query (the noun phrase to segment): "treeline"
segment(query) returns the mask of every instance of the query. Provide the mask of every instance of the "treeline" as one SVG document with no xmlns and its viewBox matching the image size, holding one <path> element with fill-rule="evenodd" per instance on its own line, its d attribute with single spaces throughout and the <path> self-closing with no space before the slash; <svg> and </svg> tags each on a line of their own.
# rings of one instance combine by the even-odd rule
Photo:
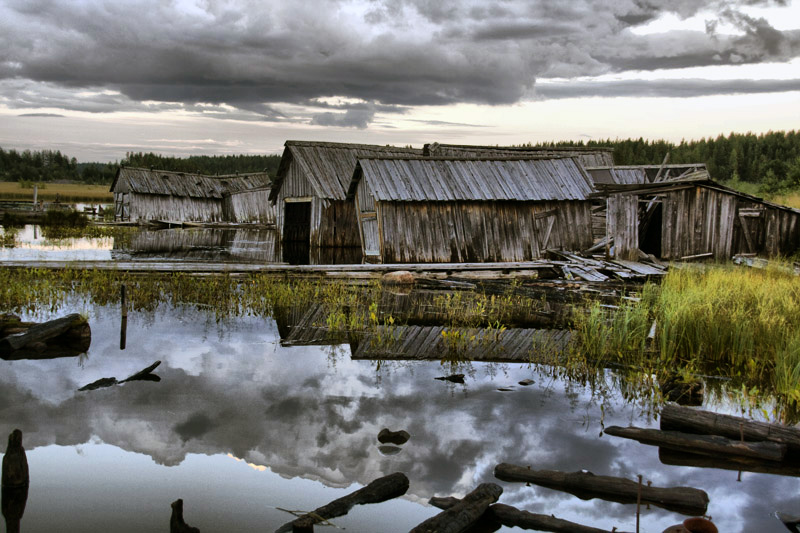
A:
<svg viewBox="0 0 800 533">
<path fill-rule="evenodd" d="M 110 184 L 120 165 L 216 175 L 267 171 L 272 177 L 276 175 L 280 159 L 280 155 L 245 155 L 170 157 L 152 153 L 128 152 L 122 161 L 111 163 L 78 163 L 76 159 L 53 150 L 31 151 L 4 150 L 0 147 L 0 181 L 49 182 L 61 181 L 80 182 L 90 184 Z"/>
<path fill-rule="evenodd" d="M 705 163 L 713 179 L 720 181 L 736 180 L 760 185 L 765 192 L 776 192 L 800 187 L 800 132 L 792 130 L 788 132 L 771 132 L 758 135 L 751 133 L 740 134 L 732 133 L 728 135 L 691 141 L 683 140 L 677 144 L 662 140 L 624 139 L 589 141 L 543 143 L 539 146 L 569 145 L 574 146 L 605 146 L 614 148 L 614 160 L 616 165 L 660 164 L 666 154 L 670 153 L 669 163 Z"/>
<path fill-rule="evenodd" d="M 239 173 L 268 172 L 271 177 L 276 175 L 281 155 L 236 155 L 214 156 L 191 156 L 183 158 L 165 156 L 152 153 L 128 152 L 125 157 L 120 163 L 126 166 L 149 168 L 210 175 L 218 175 Z"/>
</svg>

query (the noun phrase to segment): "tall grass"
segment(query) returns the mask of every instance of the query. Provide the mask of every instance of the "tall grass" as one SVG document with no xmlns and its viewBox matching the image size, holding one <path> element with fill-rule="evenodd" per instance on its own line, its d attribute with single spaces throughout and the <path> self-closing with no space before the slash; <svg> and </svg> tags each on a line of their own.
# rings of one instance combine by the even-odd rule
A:
<svg viewBox="0 0 800 533">
<path fill-rule="evenodd" d="M 800 278 L 790 273 L 779 262 L 766 270 L 748 269 L 727 265 L 704 268 L 671 269 L 659 287 L 654 285 L 645 287 L 641 301 L 609 310 L 596 304 L 584 311 L 578 310 L 575 317 L 576 339 L 575 350 L 600 364 L 618 364 L 652 371 L 661 376 L 699 374 L 724 377 L 730 389 L 747 392 L 760 391 L 777 394 L 784 405 L 795 408 L 800 404 Z M 653 320 L 657 324 L 651 350 L 648 341 L 648 331 Z"/>
<path fill-rule="evenodd" d="M 57 198 L 64 202 L 76 202 L 85 201 L 99 203 L 109 203 L 113 201 L 113 195 L 107 185 L 70 184 L 49 183 L 38 185 L 38 200 L 52 201 Z M 27 188 L 22 186 L 17 182 L 0 182 L 0 199 L 7 200 L 32 200 L 33 196 L 32 184 Z"/>
</svg>

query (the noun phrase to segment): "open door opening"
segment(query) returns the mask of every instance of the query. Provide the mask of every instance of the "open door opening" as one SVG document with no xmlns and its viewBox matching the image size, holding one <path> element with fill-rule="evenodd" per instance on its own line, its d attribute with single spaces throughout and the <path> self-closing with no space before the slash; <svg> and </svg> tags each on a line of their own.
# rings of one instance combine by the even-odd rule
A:
<svg viewBox="0 0 800 533">
<path fill-rule="evenodd" d="M 645 209 L 640 225 L 639 236 L 639 249 L 648 254 L 651 254 L 659 258 L 661 257 L 662 229 L 662 205 L 660 199 L 651 204 L 649 209 Z"/>
<path fill-rule="evenodd" d="M 311 201 L 289 202 L 285 203 L 282 246 L 283 250 L 283 260 L 291 264 L 309 264 L 310 252 L 311 217 Z"/>
</svg>

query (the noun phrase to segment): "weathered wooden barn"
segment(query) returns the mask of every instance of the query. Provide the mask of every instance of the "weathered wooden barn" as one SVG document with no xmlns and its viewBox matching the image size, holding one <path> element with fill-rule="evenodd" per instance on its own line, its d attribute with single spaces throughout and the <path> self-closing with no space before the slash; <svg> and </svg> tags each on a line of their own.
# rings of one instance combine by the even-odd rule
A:
<svg viewBox="0 0 800 533">
<path fill-rule="evenodd" d="M 495 158 L 483 159 L 395 156 L 387 157 L 360 157 L 347 193 L 355 201 L 363 254 L 368 261 L 397 262 L 466 262 L 521 261 L 539 258 L 546 249 L 582 250 L 592 244 L 589 195 L 592 191 L 591 180 L 576 159 Z"/>
<path fill-rule="evenodd" d="M 741 253 L 769 256 L 790 255 L 800 249 L 800 210 L 767 202 L 762 199 L 733 190 L 711 180 L 705 172 L 699 172 L 693 177 L 639 184 L 609 184 L 598 187 L 608 202 L 608 236 L 613 242 L 614 256 L 621 258 L 636 258 L 640 250 L 667 260 L 707 257 L 723 260 Z"/>
<path fill-rule="evenodd" d="M 271 182 L 266 172 L 236 175 L 216 176 L 129 167 L 120 167 L 111 186 L 111 190 L 114 194 L 115 220 L 140 222 L 159 221 L 182 222 L 247 222 L 265 224 L 275 224 L 274 210 L 268 200 Z"/>
<path fill-rule="evenodd" d="M 493 146 L 459 145 L 434 143 L 424 144 L 423 155 L 434 157 L 470 158 L 503 157 L 574 157 L 585 167 L 606 167 L 614 165 L 613 154 L 613 147 L 573 147 L 567 146 L 545 147 L 511 147 Z"/>
<path fill-rule="evenodd" d="M 298 141 L 286 141 L 279 169 L 270 196 L 275 208 L 277 229 L 284 243 L 308 243 L 313 247 L 360 247 L 360 240 L 353 202 L 346 199 L 347 191 L 358 157 L 402 154 L 411 155 L 420 155 L 422 150 L 386 146 L 322 142 Z"/>
</svg>

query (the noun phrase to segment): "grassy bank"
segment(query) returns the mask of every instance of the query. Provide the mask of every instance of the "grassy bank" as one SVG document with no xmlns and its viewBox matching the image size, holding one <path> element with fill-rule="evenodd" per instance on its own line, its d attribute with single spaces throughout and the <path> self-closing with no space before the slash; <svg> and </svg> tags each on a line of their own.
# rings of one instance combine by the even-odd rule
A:
<svg viewBox="0 0 800 533">
<path fill-rule="evenodd" d="M 595 305 L 586 310 L 576 310 L 575 325 L 578 339 L 576 350 L 585 361 L 635 369 L 661 379 L 679 377 L 686 382 L 699 376 L 715 376 L 724 380 L 728 392 L 752 402 L 757 408 L 763 392 L 777 395 L 778 416 L 793 418 L 800 404 L 800 278 L 777 266 L 763 270 L 751 270 L 724 265 L 708 268 L 672 269 L 659 286 L 646 286 L 640 301 L 625 304 L 617 309 L 608 309 Z"/>
<path fill-rule="evenodd" d="M 104 185 L 70 184 L 46 183 L 39 184 L 38 199 L 44 201 L 53 201 L 57 198 L 64 202 L 80 202 L 111 203 L 113 199 L 113 194 L 109 192 L 109 187 Z M 26 184 L 25 188 L 18 182 L 0 182 L 0 200 L 33 200 L 33 184 Z"/>
</svg>

